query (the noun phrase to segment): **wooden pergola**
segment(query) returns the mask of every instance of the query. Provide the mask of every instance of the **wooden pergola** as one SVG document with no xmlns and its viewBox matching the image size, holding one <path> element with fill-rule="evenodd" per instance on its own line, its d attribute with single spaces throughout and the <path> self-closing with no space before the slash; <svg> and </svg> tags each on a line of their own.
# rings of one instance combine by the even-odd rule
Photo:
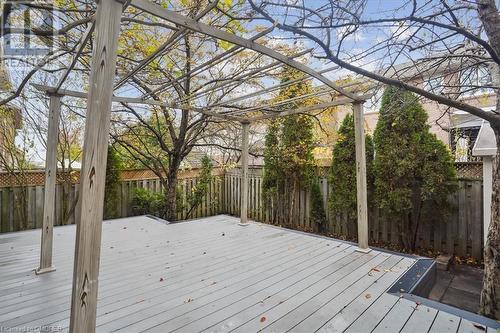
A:
<svg viewBox="0 0 500 333">
<path fill-rule="evenodd" d="M 250 38 L 244 38 L 201 22 L 202 17 L 216 6 L 216 1 L 194 18 L 187 17 L 146 0 L 101 0 L 98 4 L 95 20 L 82 37 L 70 65 L 55 86 L 34 85 L 37 89 L 46 93 L 50 99 L 49 122 L 47 142 L 44 214 L 42 230 L 40 265 L 36 271 L 40 274 L 56 270 L 52 264 L 52 245 L 55 214 L 54 205 L 57 167 L 56 157 L 61 100 L 64 96 L 87 99 L 87 108 L 77 221 L 70 326 L 70 332 L 90 332 L 95 331 L 100 253 L 107 149 L 109 137 L 111 108 L 112 102 L 131 103 L 181 109 L 187 101 L 157 101 L 148 94 L 138 98 L 115 96 L 113 92 L 123 85 L 162 52 L 169 49 L 173 41 L 188 32 L 197 32 L 235 45 L 195 68 L 202 69 L 212 66 L 244 49 L 253 51 L 274 60 L 267 68 L 287 66 L 302 72 L 304 76 L 222 102 L 202 107 L 188 107 L 193 111 L 209 116 L 242 123 L 241 151 L 242 177 L 240 226 L 247 226 L 249 127 L 252 122 L 295 114 L 306 113 L 339 105 L 352 104 L 355 123 L 358 222 L 358 251 L 369 252 L 368 241 L 367 193 L 363 109 L 363 103 L 372 95 L 355 93 L 349 90 L 350 84 L 340 86 L 324 76 L 331 68 L 317 71 L 294 59 L 310 51 L 301 52 L 293 56 L 287 56 L 269 47 L 260 44 L 256 41 L 274 29 L 270 28 Z M 128 5 L 172 24 L 177 27 L 163 45 L 115 83 L 118 40 L 122 13 Z M 324 87 L 309 94 L 292 98 L 282 102 L 243 108 L 239 107 L 227 112 L 227 107 L 305 80 L 319 80 Z M 91 34 L 95 32 L 88 93 L 62 89 L 63 84 L 74 67 Z M 336 95 L 331 101 L 304 107 L 279 110 L 275 108 L 300 99 L 327 94 Z M 249 79 L 264 68 L 260 68 L 223 84 Z M 155 89 L 156 92 L 168 89 L 171 84 L 167 83 Z M 219 89 L 220 85 L 210 89 Z"/>
</svg>

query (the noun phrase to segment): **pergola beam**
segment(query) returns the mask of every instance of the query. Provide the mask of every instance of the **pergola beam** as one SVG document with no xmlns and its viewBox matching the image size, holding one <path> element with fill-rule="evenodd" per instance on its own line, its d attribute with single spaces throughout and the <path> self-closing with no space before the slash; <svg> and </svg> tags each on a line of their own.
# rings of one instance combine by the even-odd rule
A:
<svg viewBox="0 0 500 333">
<path fill-rule="evenodd" d="M 345 96 L 349 97 L 354 100 L 357 100 L 357 97 L 341 88 L 330 80 L 311 68 L 284 55 L 272 49 L 249 40 L 221 30 L 200 22 L 194 20 L 164 8 L 147 0 L 132 0 L 131 5 L 137 8 L 156 16 L 194 31 L 202 33 L 209 36 L 235 44 L 268 56 L 288 66 L 310 75 Z"/>
<path fill-rule="evenodd" d="M 281 101 L 272 104 L 268 104 L 258 105 L 251 107 L 247 108 L 239 109 L 235 111 L 226 111 L 222 114 L 239 114 L 243 113 L 250 112 L 261 109 L 271 109 L 280 106 L 307 98 L 316 97 L 328 94 L 332 94 L 334 92 L 328 88 L 327 89 L 323 89 L 306 94 L 294 97 Z M 230 105 L 226 107 L 231 107 Z"/>
<path fill-rule="evenodd" d="M 139 104 L 157 106 L 161 106 L 169 108 L 180 108 L 176 103 L 168 103 L 151 99 L 136 98 L 130 97 L 126 97 L 112 96 L 112 102 L 126 103 Z M 205 108 L 193 107 L 189 107 L 190 110 L 207 115 L 208 116 L 212 116 L 227 120 L 236 121 L 241 122 L 245 118 L 229 115 L 219 114 L 219 113 L 210 111 L 210 107 Z M 84 99 L 88 99 L 88 93 L 64 89 L 58 89 L 58 94 L 71 97 Z M 50 94 L 55 92 L 57 88 L 49 86 L 38 84 L 32 84 L 37 90 L 45 92 Z"/>
<path fill-rule="evenodd" d="M 253 122 L 265 120 L 270 119 L 278 118 L 279 117 L 297 114 L 303 113 L 307 113 L 312 111 L 325 109 L 330 107 L 348 104 L 353 102 L 353 100 L 347 97 L 342 97 L 329 102 L 322 103 L 303 107 L 295 109 L 291 109 L 284 111 L 277 112 L 273 114 L 268 114 L 260 116 L 251 117 L 246 120 Z M 357 97 L 358 99 L 365 100 L 371 97 L 371 95 L 362 95 Z"/>
<path fill-rule="evenodd" d="M 241 96 L 232 99 L 227 101 L 222 101 L 212 105 L 214 106 L 218 106 L 230 104 L 242 101 L 249 98 L 257 96 L 277 90 L 297 83 L 302 82 L 314 79 L 306 74 L 305 76 L 275 85 Z M 320 71 L 319 73 L 323 74 L 338 68 L 337 66 Z"/>
</svg>

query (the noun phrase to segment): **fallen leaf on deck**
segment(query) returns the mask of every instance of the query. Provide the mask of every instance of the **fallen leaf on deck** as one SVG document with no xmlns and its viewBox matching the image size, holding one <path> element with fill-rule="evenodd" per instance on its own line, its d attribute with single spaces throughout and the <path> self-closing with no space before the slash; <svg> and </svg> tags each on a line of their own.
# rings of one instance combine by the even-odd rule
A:
<svg viewBox="0 0 500 333">
<path fill-rule="evenodd" d="M 380 270 L 378 268 L 374 267 L 371 269 L 373 271 L 380 272 Z"/>
<path fill-rule="evenodd" d="M 264 316 L 260 318 L 260 322 L 265 322 L 266 320 L 266 316 L 265 318 Z"/>
<path fill-rule="evenodd" d="M 483 331 L 486 331 L 486 328 L 484 326 L 477 324 L 474 323 L 473 326 Z"/>
<path fill-rule="evenodd" d="M 186 301 L 185 302 L 185 303 L 189 303 L 193 301 L 194 300 L 190 298 Z"/>
<path fill-rule="evenodd" d="M 365 293 L 365 298 L 368 299 L 370 299 L 372 297 L 371 294 L 367 293 L 366 295 Z"/>
</svg>

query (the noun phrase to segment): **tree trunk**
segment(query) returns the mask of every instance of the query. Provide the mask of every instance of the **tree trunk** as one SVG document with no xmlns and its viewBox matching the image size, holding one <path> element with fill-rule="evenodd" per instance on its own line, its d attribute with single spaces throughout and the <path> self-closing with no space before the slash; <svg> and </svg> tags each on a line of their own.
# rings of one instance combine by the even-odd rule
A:
<svg viewBox="0 0 500 333">
<path fill-rule="evenodd" d="M 486 316 L 500 320 L 500 149 L 497 149 L 497 154 L 494 163 L 493 172 L 492 205 L 491 220 L 489 230 L 483 232 L 488 232 L 487 240 L 484 251 L 484 272 L 483 287 L 481 295 L 481 313 Z M 495 133 L 497 145 L 500 144 L 500 127 L 491 125 Z"/>
<path fill-rule="evenodd" d="M 489 228 L 488 233 L 487 241 L 484 250 L 484 269 L 483 288 L 481 294 L 481 301 L 480 312 L 489 317 L 500 320 L 500 149 L 498 149 L 500 142 L 500 121 L 490 121 L 490 125 L 494 131 L 497 145 L 497 154 L 494 161 L 493 172 L 491 219 Z M 495 0 L 480 0 L 477 3 L 479 17 L 483 25 L 490 44 L 496 53 L 500 55 L 500 15 Z M 500 74 L 499 63 L 491 65 L 492 82 L 497 87 L 500 83 Z M 500 111 L 500 94 L 497 90 L 496 103 L 496 111 Z"/>
<path fill-rule="evenodd" d="M 166 200 L 167 200 L 166 207 L 165 218 L 169 221 L 175 221 L 177 218 L 177 185 L 178 181 L 177 174 L 177 168 L 174 170 L 169 170 L 169 174 L 167 179 Z"/>
</svg>

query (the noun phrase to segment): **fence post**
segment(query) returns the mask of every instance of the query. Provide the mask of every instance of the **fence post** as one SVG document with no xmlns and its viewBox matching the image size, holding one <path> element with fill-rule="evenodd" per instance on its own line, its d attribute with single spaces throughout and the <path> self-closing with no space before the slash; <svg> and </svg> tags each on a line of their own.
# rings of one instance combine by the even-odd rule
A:
<svg viewBox="0 0 500 333">
<path fill-rule="evenodd" d="M 57 173 L 57 151 L 61 98 L 59 95 L 50 95 L 48 122 L 48 130 L 46 146 L 45 188 L 43 211 L 43 220 L 42 224 L 40 261 L 39 266 L 35 271 L 36 275 L 50 272 L 56 270 L 52 263 L 53 235 L 53 229 L 55 222 L 56 179 Z"/>
<path fill-rule="evenodd" d="M 362 252 L 369 252 L 370 250 L 368 246 L 368 219 L 367 190 L 366 167 L 365 136 L 364 132 L 363 109 L 363 103 L 359 102 L 354 102 L 353 106 L 355 133 L 356 163 L 357 197 L 358 223 L 358 250 Z"/>
</svg>

